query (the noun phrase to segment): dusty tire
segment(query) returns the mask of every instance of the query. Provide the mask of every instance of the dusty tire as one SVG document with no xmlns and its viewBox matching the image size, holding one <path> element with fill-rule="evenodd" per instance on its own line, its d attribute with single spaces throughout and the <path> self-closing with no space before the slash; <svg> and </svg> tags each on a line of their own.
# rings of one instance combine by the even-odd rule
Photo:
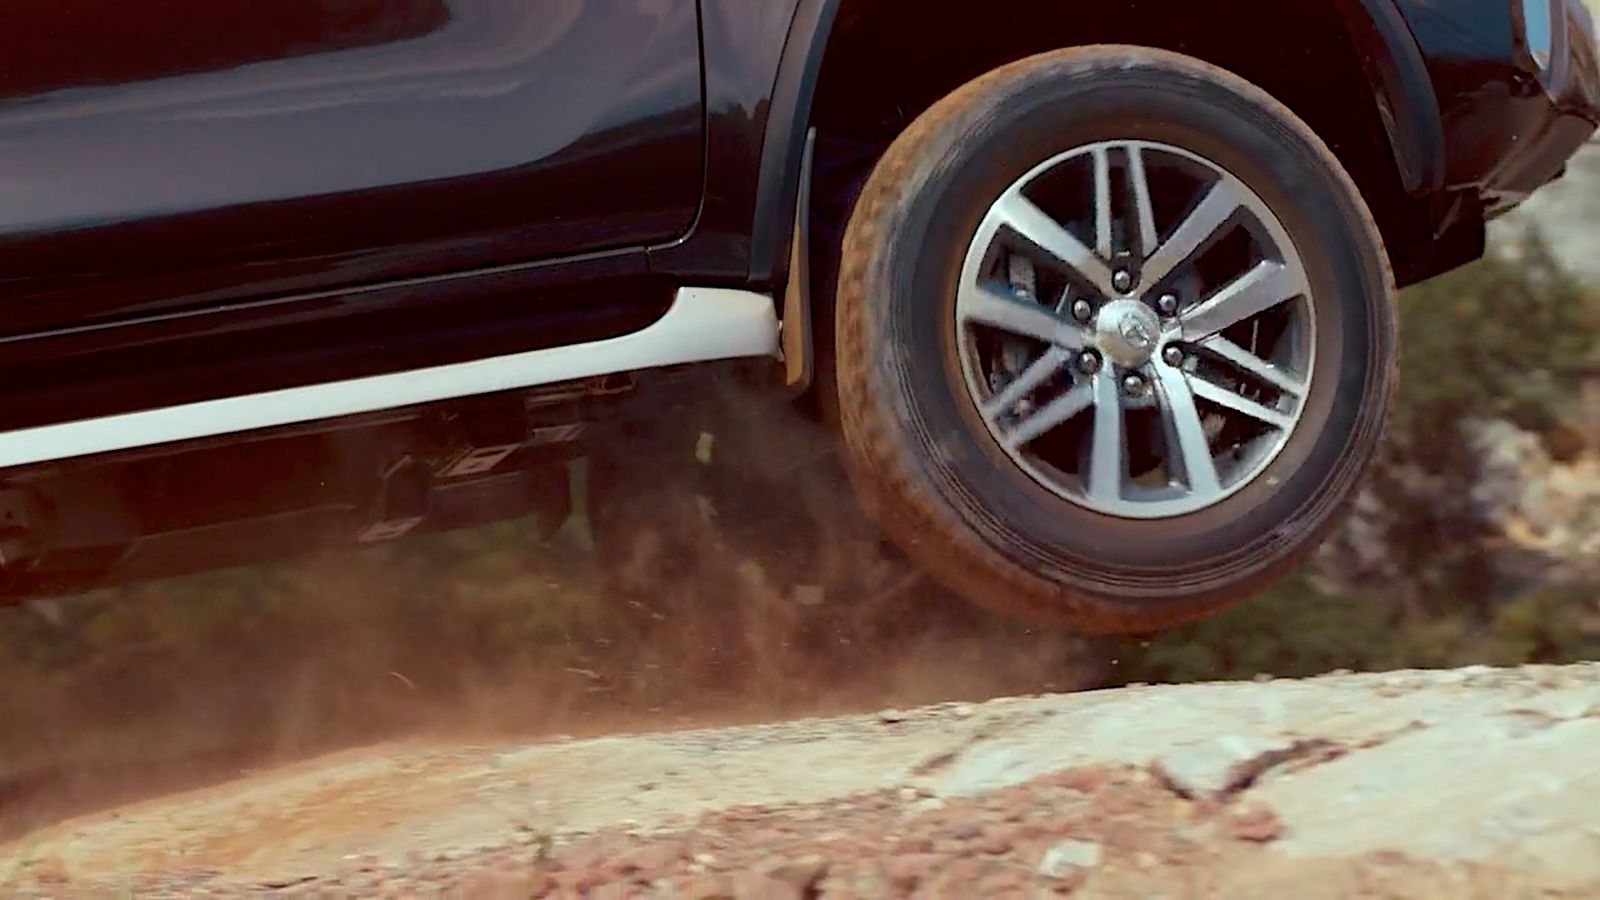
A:
<svg viewBox="0 0 1600 900">
<path fill-rule="evenodd" d="M 1393 281 L 1382 244 L 1363 199 L 1326 146 L 1289 110 L 1240 78 L 1185 56 L 1142 48 L 1101 46 L 1047 53 L 997 69 L 954 92 L 912 123 L 880 160 L 855 206 L 842 247 L 836 312 L 838 399 L 851 476 L 865 505 L 893 540 L 948 587 L 995 611 L 1094 632 L 1145 632 L 1200 618 L 1256 591 L 1303 559 L 1330 527 L 1370 462 L 1391 405 L 1398 355 Z M 996 199 L 1042 162 L 1088 144 L 1113 140 L 1153 141 L 1201 154 L 1246 185 L 1274 214 L 1304 262 L 1305 307 L 1315 319 L 1316 374 L 1308 375 L 1296 422 L 1261 473 L 1206 509 L 1162 518 L 1128 518 L 1085 507 L 1047 489 L 1004 456 L 963 385 L 955 305 L 969 246 Z"/>
</svg>

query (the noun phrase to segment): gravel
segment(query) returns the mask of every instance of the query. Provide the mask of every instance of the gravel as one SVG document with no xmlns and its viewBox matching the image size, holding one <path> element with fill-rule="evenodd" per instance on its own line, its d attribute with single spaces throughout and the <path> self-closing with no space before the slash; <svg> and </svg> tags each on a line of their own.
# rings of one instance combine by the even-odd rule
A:
<svg viewBox="0 0 1600 900">
<path fill-rule="evenodd" d="M 787 897 L 979 896 L 1414 897 L 1600 897 L 1600 768 L 1600 665 L 1332 676 L 1314 680 L 1126 689 L 737 728 L 525 744 L 379 746 L 249 775 L 231 783 L 63 822 L 0 848 L 0 896 L 116 896 Z"/>
</svg>

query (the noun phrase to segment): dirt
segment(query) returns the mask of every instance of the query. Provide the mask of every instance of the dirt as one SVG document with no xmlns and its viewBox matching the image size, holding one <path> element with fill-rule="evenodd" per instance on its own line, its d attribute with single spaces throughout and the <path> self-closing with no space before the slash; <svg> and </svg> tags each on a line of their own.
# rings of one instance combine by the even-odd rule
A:
<svg viewBox="0 0 1600 900">
<path fill-rule="evenodd" d="M 11 896 L 357 895 L 499 897 L 560 896 L 760 897 L 1003 896 L 1345 897 L 1600 897 L 1600 769 L 1592 765 L 1600 738 L 1600 665 L 1329 676 L 1305 681 L 1150 687 L 1020 698 L 754 726 L 524 743 L 378 745 L 240 777 L 224 784 L 76 818 L 0 846 L 0 893 Z"/>
</svg>

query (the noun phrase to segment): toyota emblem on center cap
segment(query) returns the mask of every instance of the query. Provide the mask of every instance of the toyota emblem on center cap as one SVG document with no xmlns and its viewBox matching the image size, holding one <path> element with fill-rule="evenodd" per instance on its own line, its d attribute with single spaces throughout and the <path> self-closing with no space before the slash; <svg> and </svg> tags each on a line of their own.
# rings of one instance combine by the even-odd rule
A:
<svg viewBox="0 0 1600 900">
<path fill-rule="evenodd" d="M 1142 320 L 1133 315 L 1123 316 L 1119 326 L 1119 332 L 1121 336 L 1130 346 L 1142 349 L 1148 349 L 1154 345 L 1154 336 Z"/>
</svg>

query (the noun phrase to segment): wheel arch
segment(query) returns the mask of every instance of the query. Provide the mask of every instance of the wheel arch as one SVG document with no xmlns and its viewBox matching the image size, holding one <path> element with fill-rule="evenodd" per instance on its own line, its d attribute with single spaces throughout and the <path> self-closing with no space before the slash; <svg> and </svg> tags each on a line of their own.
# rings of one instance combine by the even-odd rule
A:
<svg viewBox="0 0 1600 900">
<path fill-rule="evenodd" d="M 1444 132 L 1425 60 L 1393 0 L 1337 0 L 1330 6 L 1298 0 L 1270 5 L 1243 0 L 1219 0 L 1198 11 L 1188 0 L 1125 0 L 1109 13 L 1089 20 L 1069 15 L 1065 5 L 1028 8 L 1027 14 L 1045 16 L 1044 27 L 1027 27 L 1016 10 L 977 8 L 961 0 L 799 0 L 786 38 L 765 129 L 751 238 L 750 280 L 757 283 L 780 283 L 786 275 L 807 132 L 814 127 L 893 136 L 932 102 L 981 72 L 1037 52 L 1085 43 L 1134 43 L 1187 53 L 1235 72 L 1262 87 L 1308 121 L 1348 168 L 1374 212 L 1397 268 L 1405 271 L 1408 254 L 1425 254 L 1431 221 L 1419 199 L 1432 195 L 1442 185 L 1445 159 Z M 1251 45 L 1229 30 L 1186 26 L 1197 17 L 1213 20 L 1228 13 L 1255 16 L 1251 31 L 1303 33 L 1333 15 L 1343 39 L 1288 48 L 1264 59 L 1243 51 Z M 907 49 L 924 45 L 932 55 L 956 36 L 972 44 L 948 66 L 905 66 Z M 914 10 L 917 29 L 904 29 L 898 45 L 882 24 Z M 1295 51 L 1304 55 L 1305 69 L 1282 64 Z M 864 79 L 855 76 L 875 69 L 888 77 Z M 1353 91 L 1362 102 L 1350 106 Z"/>
</svg>

